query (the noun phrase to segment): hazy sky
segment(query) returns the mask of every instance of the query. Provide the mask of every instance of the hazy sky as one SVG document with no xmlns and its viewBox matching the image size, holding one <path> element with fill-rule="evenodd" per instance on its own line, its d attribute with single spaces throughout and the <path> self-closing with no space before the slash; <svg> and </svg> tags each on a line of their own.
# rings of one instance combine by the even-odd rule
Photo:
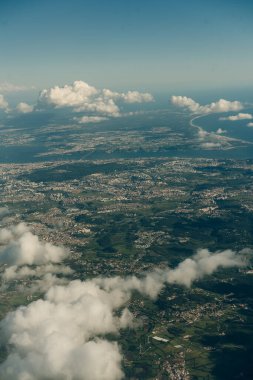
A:
<svg viewBox="0 0 253 380">
<path fill-rule="evenodd" d="M 208 1 L 202 0 L 89 0 L 0 0 L 0 46 L 1 50 L 0 69 L 0 82 L 10 82 L 16 84 L 34 86 L 42 88 L 57 84 L 69 83 L 77 79 L 84 80 L 96 86 L 107 86 L 111 88 L 137 88 L 149 90 L 155 89 L 178 88 L 249 85 L 253 84 L 253 2 L 246 0 L 237 1 L 231 0 Z"/>
</svg>

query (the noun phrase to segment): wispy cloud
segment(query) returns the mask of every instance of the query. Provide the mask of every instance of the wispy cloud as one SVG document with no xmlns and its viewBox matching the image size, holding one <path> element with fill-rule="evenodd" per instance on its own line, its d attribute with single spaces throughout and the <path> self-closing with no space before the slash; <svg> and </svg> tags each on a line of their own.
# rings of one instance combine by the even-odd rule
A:
<svg viewBox="0 0 253 380">
<path fill-rule="evenodd" d="M 1 83 L 0 84 L 0 92 L 8 93 L 9 92 L 17 92 L 28 91 L 36 88 L 34 86 L 28 87 L 29 86 L 16 85 L 11 83 L 5 82 Z"/>
</svg>

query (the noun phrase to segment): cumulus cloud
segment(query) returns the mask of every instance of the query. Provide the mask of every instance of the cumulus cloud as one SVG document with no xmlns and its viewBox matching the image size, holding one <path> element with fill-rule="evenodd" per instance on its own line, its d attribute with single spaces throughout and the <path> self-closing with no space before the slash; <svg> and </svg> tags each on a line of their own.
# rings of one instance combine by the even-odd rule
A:
<svg viewBox="0 0 253 380">
<path fill-rule="evenodd" d="M 253 127 L 253 123 L 251 122 L 246 125 L 249 127 Z"/>
<path fill-rule="evenodd" d="M 41 285 L 45 290 L 46 284 L 43 278 L 49 274 L 71 274 L 71 269 L 61 264 L 62 262 L 67 256 L 68 251 L 64 247 L 59 247 L 47 242 L 41 242 L 38 237 L 39 236 L 34 235 L 24 223 L 21 223 L 16 226 L 12 226 L 8 228 L 4 228 L 0 230 L 0 264 L 2 264 L 1 273 L 1 277 L 3 284 L 14 279 L 22 279 L 26 277 L 34 277 L 42 280 L 36 282 L 38 289 Z M 57 282 L 57 277 L 54 277 L 55 282 Z"/>
<path fill-rule="evenodd" d="M 143 93 L 136 91 L 129 91 L 126 93 L 121 93 L 112 91 L 108 89 L 103 89 L 102 92 L 104 97 L 106 97 L 114 99 L 122 100 L 127 103 L 139 103 L 152 102 L 154 101 L 154 97 L 149 93 Z"/>
<path fill-rule="evenodd" d="M 137 91 L 129 91 L 126 93 L 115 92 L 108 89 L 101 90 L 89 85 L 88 83 L 81 81 L 76 81 L 71 85 L 66 85 L 62 87 L 58 86 L 43 90 L 40 95 L 40 102 L 51 105 L 57 108 L 66 107 L 71 107 L 78 112 L 84 111 L 90 113 L 88 116 L 96 116 L 96 114 L 107 116 L 120 116 L 120 110 L 119 105 L 115 102 L 120 101 L 128 103 L 140 103 L 153 101 L 152 95 L 145 93 L 141 93 Z"/>
<path fill-rule="evenodd" d="M 167 268 L 154 270 L 140 277 L 132 276 L 124 278 L 120 277 L 105 278 L 101 277 L 82 282 L 78 280 L 72 281 L 66 286 L 52 285 L 45 295 L 45 297 L 15 311 L 11 312 L 0 322 L 1 334 L 1 342 L 8 347 L 8 355 L 6 359 L 0 366 L 0 377 L 6 380 L 42 380 L 46 378 L 51 379 L 74 380 L 82 379 L 89 380 L 119 380 L 124 377 L 121 367 L 122 354 L 117 343 L 105 339 L 108 333 L 117 334 L 119 330 L 128 327 L 134 327 L 134 317 L 126 307 L 126 303 L 130 300 L 133 292 L 137 291 L 141 294 L 155 298 L 166 284 L 177 284 L 189 287 L 193 282 L 211 274 L 219 268 L 239 267 L 245 264 L 242 254 L 238 254 L 230 250 L 212 253 L 205 249 L 201 249 L 192 258 L 184 260 L 174 269 Z"/>
<path fill-rule="evenodd" d="M 200 107 L 200 104 L 196 102 L 191 98 L 184 96 L 172 96 L 171 99 L 171 103 L 177 106 L 182 107 L 188 108 L 190 111 L 194 112 L 194 113 L 198 111 Z"/>
<path fill-rule="evenodd" d="M 171 99 L 171 103 L 177 106 L 186 108 L 190 110 L 192 112 L 197 114 L 220 113 L 232 111 L 238 111 L 244 108 L 241 102 L 237 101 L 228 101 L 224 99 L 221 99 L 216 102 L 213 102 L 209 104 L 205 105 L 201 105 L 195 101 L 191 98 L 184 96 L 172 96 Z"/>
<path fill-rule="evenodd" d="M 46 295 L 44 300 L 39 300 L 32 303 L 27 307 L 20 308 L 15 312 L 9 314 L 0 324 L 2 332 L 2 342 L 11 344 L 14 349 L 10 354 L 7 359 L 0 367 L 0 375 L 7 380 L 35 379 L 39 380 L 47 378 L 54 379 L 116 380 L 124 377 L 121 368 L 121 354 L 117 343 L 108 341 L 100 337 L 109 333 L 116 333 L 121 327 L 121 316 L 123 316 L 123 323 L 126 327 L 125 313 L 117 317 L 114 312 L 122 304 L 122 300 L 116 292 L 106 292 L 94 283 L 88 281 L 83 283 L 79 281 L 73 281 L 67 286 L 53 286 Z"/>
<path fill-rule="evenodd" d="M 22 113 L 29 113 L 33 112 L 34 108 L 35 107 L 24 102 L 20 102 L 17 106 L 17 110 Z"/>
<path fill-rule="evenodd" d="M 0 109 L 2 109 L 6 111 L 8 110 L 8 102 L 7 102 L 2 94 L 0 94 Z"/>
<path fill-rule="evenodd" d="M 76 81 L 71 85 L 66 85 L 62 87 L 56 86 L 52 88 L 43 90 L 40 95 L 41 100 L 43 100 L 50 104 L 54 105 L 57 107 L 86 107 L 86 105 L 92 97 L 98 95 L 98 90 L 94 87 L 82 81 Z"/>
<path fill-rule="evenodd" d="M 216 132 L 217 135 L 218 133 L 218 135 L 226 133 L 227 131 L 220 128 L 218 128 Z"/>
<path fill-rule="evenodd" d="M 122 99 L 127 103 L 137 103 L 150 102 L 154 101 L 154 99 L 152 95 L 148 93 L 141 93 L 137 91 L 129 91 L 125 94 L 121 94 Z"/>
<path fill-rule="evenodd" d="M 253 116 L 251 114 L 247 113 L 239 113 L 236 115 L 234 115 L 226 117 L 221 117 L 220 120 L 236 121 L 243 120 L 249 120 L 253 119 Z"/>
<path fill-rule="evenodd" d="M 200 249 L 192 258 L 184 260 L 182 263 L 180 263 L 176 269 L 169 271 L 168 276 L 168 283 L 175 283 L 189 287 L 191 286 L 194 281 L 201 279 L 206 275 L 210 275 L 220 268 L 240 267 L 245 265 L 245 261 L 243 257 L 237 254 L 231 250 L 219 251 L 212 254 L 208 249 Z"/>
<path fill-rule="evenodd" d="M 78 123 L 82 124 L 97 123 L 107 120 L 107 118 L 106 117 L 96 116 L 84 116 L 80 118 L 76 118 L 74 119 L 78 121 Z"/>
<path fill-rule="evenodd" d="M 0 243 L 5 245 L 0 248 L 0 262 L 9 265 L 9 266 L 14 265 L 20 266 L 25 265 L 40 265 L 50 263 L 60 263 L 66 255 L 66 250 L 60 247 L 55 246 L 47 242 L 40 242 L 38 236 L 34 235 L 24 223 L 21 223 L 16 226 L 2 229 L 0 232 Z"/>
</svg>

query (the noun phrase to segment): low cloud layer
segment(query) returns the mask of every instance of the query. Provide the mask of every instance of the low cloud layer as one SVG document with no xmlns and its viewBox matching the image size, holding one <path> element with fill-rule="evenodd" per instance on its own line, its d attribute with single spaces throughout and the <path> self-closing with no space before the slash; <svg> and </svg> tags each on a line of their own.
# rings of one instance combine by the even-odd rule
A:
<svg viewBox="0 0 253 380">
<path fill-rule="evenodd" d="M 220 268 L 236 267 L 245 266 L 245 260 L 243 256 L 231 250 L 220 251 L 212 253 L 207 249 L 200 249 L 193 257 L 183 261 L 174 269 L 166 268 L 162 270 L 158 269 L 152 272 L 148 273 L 144 276 L 140 278 L 134 276 L 127 278 L 116 277 L 105 279 L 95 279 L 94 281 L 101 286 L 108 290 L 116 288 L 126 292 L 136 290 L 143 294 L 155 299 L 165 284 L 176 284 L 190 287 L 194 281 L 201 279 L 206 275 L 210 275 Z"/>
<path fill-rule="evenodd" d="M 11 344 L 13 348 L 7 359 L 0 367 L 0 376 L 7 380 L 34 379 L 38 380 L 47 378 L 52 379 L 72 380 L 76 379 L 95 380 L 114 380 L 123 378 L 121 367 L 121 353 L 117 344 L 98 337 L 110 333 L 115 333 L 121 328 L 122 322 L 124 327 L 132 317 L 125 317 L 123 312 L 120 318 L 114 315 L 114 311 L 122 305 L 122 300 L 117 291 L 107 292 L 92 282 L 73 281 L 67 287 L 52 287 L 46 295 L 44 300 L 39 300 L 32 303 L 27 307 L 20 308 L 6 317 L 0 324 L 2 332 L 1 341 L 7 344 Z"/>
<path fill-rule="evenodd" d="M 70 107 L 77 112 L 81 112 L 83 111 L 89 113 L 88 117 L 93 117 L 100 115 L 104 117 L 109 116 L 119 116 L 121 112 L 119 105 L 120 102 L 127 103 L 140 103 L 153 101 L 152 95 L 148 93 L 143 93 L 136 91 L 129 91 L 126 93 L 115 92 L 108 89 L 103 89 L 101 90 L 89 85 L 88 83 L 81 81 L 76 81 L 71 85 L 66 85 L 62 87 L 58 86 L 43 90 L 40 95 L 40 104 L 46 104 L 57 108 Z"/>
<path fill-rule="evenodd" d="M 251 114 L 247 113 L 238 113 L 237 115 L 233 115 L 226 117 L 221 117 L 220 120 L 236 121 L 245 120 L 249 120 L 253 119 L 253 116 Z"/>
<path fill-rule="evenodd" d="M 33 112 L 34 108 L 35 107 L 24 102 L 20 102 L 17 106 L 18 113 L 19 112 L 24 113 L 24 114 Z"/>
<path fill-rule="evenodd" d="M 79 124 L 83 124 L 96 123 L 107 120 L 107 117 L 95 116 L 84 116 L 80 118 L 76 118 L 76 120 L 77 120 Z"/>
<path fill-rule="evenodd" d="M 155 299 L 163 287 L 169 284 L 175 284 L 190 287 L 193 282 L 213 273 L 220 268 L 240 267 L 246 264 L 242 254 L 229 250 L 212 253 L 205 249 L 200 249 L 193 257 L 183 261 L 174 269 L 167 268 L 154 270 L 141 276 L 117 277 L 108 278 L 98 277 L 91 280 L 82 282 L 78 280 L 70 282 L 66 285 L 51 285 L 43 298 L 33 302 L 25 307 L 21 307 L 7 315 L 0 323 L 1 341 L 8 349 L 8 355 L 6 359 L 0 366 L 0 377 L 6 380 L 42 380 L 46 378 L 50 379 L 73 380 L 121 380 L 124 376 L 121 366 L 122 356 L 119 345 L 115 342 L 110 341 L 105 337 L 108 333 L 117 335 L 120 330 L 129 327 L 134 328 L 135 322 L 132 314 L 126 307 L 132 296 L 133 292 L 138 292 L 142 295 Z M 24 225 L 20 225 L 1 231 L 1 241 L 4 246 L 1 251 L 1 262 L 8 266 L 13 265 L 33 264 L 39 272 L 40 264 L 44 264 L 49 267 L 62 260 L 65 254 L 62 249 L 39 241 Z"/>
<path fill-rule="evenodd" d="M 21 223 L 16 226 L 2 229 L 0 232 L 0 243 L 5 245 L 0 249 L 0 262 L 9 265 L 7 266 L 16 265 L 21 266 L 26 264 L 29 265 L 40 265 L 50 263 L 59 263 L 66 256 L 66 252 L 63 248 L 55 246 L 47 242 L 40 242 L 38 237 L 30 232 L 28 227 L 23 223 Z"/>
<path fill-rule="evenodd" d="M 68 251 L 62 247 L 59 247 L 47 242 L 43 242 L 39 240 L 38 236 L 34 235 L 24 223 L 20 223 L 20 224 L 6 228 L 0 229 L 0 264 L 2 264 L 1 278 L 4 282 L 27 277 L 41 277 L 49 274 L 62 273 L 66 274 L 71 272 L 70 268 L 59 265 L 67 256 Z M 43 289 L 45 284 L 41 283 Z"/>
<path fill-rule="evenodd" d="M 209 104 L 205 105 L 201 105 L 195 101 L 191 98 L 184 96 L 172 96 L 171 99 L 171 103 L 177 106 L 181 107 L 186 108 L 190 111 L 195 114 L 221 113 L 225 112 L 234 111 L 239 111 L 243 108 L 243 104 L 241 102 L 237 101 L 228 101 L 224 99 L 221 99 L 216 102 L 213 102 Z"/>
<path fill-rule="evenodd" d="M 240 267 L 245 265 L 245 259 L 231 250 L 219 251 L 215 253 L 210 253 L 208 249 L 200 249 L 194 257 L 187 259 L 180 263 L 176 269 L 170 270 L 168 274 L 168 278 L 167 282 L 171 284 L 175 284 L 184 285 L 190 287 L 194 281 L 201 279 L 206 275 L 210 275 L 220 268 Z"/>
</svg>

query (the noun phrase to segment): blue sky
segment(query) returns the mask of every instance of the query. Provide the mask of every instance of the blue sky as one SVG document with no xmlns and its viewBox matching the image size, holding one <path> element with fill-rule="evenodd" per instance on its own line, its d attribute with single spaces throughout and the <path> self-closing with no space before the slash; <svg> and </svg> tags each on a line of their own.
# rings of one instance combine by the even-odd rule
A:
<svg viewBox="0 0 253 380">
<path fill-rule="evenodd" d="M 185 0 L 178 1 L 166 0 L 60 0 L 1 0 L 0 5 L 0 81 L 42 88 L 58 84 L 70 83 L 77 79 L 84 80 L 96 86 L 105 86 L 116 89 L 138 88 L 144 90 L 155 90 L 224 87 L 253 85 L 253 25 L 252 21 L 253 11 L 253 2 L 245 0 L 238 1 L 228 0 L 213 1 Z"/>
</svg>

